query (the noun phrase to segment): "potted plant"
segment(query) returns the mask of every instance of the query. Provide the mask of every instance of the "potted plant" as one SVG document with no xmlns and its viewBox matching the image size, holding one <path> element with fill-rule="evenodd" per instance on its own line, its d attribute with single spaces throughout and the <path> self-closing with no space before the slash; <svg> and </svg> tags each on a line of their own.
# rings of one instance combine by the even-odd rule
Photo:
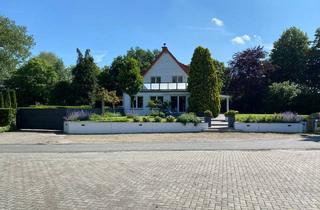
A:
<svg viewBox="0 0 320 210">
<path fill-rule="evenodd" d="M 207 124 L 208 122 L 208 126 L 211 127 L 211 120 L 213 115 L 211 111 L 210 110 L 206 110 L 205 112 L 204 110 L 204 120 Z"/>
<path fill-rule="evenodd" d="M 238 111 L 234 110 L 230 110 L 228 111 L 224 114 L 225 116 L 226 118 L 227 116 L 228 122 L 228 127 L 232 128 L 234 127 L 235 119 L 235 115 L 239 113 Z"/>
</svg>

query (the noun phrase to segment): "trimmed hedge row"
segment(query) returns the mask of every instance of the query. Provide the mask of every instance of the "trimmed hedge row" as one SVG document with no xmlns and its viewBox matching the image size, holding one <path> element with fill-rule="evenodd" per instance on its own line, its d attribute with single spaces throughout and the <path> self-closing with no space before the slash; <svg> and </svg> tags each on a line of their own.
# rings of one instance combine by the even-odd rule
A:
<svg viewBox="0 0 320 210">
<path fill-rule="evenodd" d="M 0 108 L 0 125 L 1 127 L 10 126 L 10 128 L 14 128 L 16 123 L 16 110 L 11 108 Z"/>
</svg>

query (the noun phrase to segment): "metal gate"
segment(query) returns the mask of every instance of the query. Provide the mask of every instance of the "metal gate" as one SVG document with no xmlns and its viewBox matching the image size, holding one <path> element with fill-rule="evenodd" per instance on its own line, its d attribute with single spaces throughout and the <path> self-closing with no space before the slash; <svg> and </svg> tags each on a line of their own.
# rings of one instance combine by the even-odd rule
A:
<svg viewBox="0 0 320 210">
<path fill-rule="evenodd" d="M 23 108 L 19 108 L 17 111 L 17 128 L 20 129 L 42 129 L 59 130 L 63 130 L 63 123 L 64 117 L 68 115 L 67 114 L 71 112 L 80 111 L 81 109 L 67 109 L 63 108 L 51 109 L 41 109 Z M 97 113 L 101 111 L 98 109 L 83 109 L 85 111 L 93 112 Z"/>
</svg>

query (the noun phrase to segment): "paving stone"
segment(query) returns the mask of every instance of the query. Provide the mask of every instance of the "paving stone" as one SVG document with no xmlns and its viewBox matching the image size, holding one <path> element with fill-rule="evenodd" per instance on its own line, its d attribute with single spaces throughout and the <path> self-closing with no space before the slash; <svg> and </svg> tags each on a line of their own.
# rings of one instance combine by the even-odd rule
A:
<svg viewBox="0 0 320 210">
<path fill-rule="evenodd" d="M 140 209 L 301 209 L 320 209 L 320 151 L 205 151 L 175 152 L 125 152 L 103 153 L 13 153 L 0 154 L 0 209 Z"/>
</svg>

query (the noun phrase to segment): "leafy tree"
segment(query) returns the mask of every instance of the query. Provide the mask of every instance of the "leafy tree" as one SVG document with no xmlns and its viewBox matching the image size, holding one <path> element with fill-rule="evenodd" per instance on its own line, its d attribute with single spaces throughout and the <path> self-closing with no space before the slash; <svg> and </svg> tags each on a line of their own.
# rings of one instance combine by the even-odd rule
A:
<svg viewBox="0 0 320 210">
<path fill-rule="evenodd" d="M 149 68 L 152 63 L 156 58 L 159 55 L 160 51 L 156 49 L 152 50 L 152 51 L 148 49 L 146 50 L 143 49 L 139 47 L 134 47 L 136 48 L 131 48 L 128 50 L 126 55 L 127 57 L 136 59 L 138 61 L 140 70 L 143 71 Z"/>
<path fill-rule="evenodd" d="M 205 110 L 210 110 L 216 118 L 220 111 L 220 92 L 221 84 L 216 67 L 209 51 L 207 48 L 197 47 L 194 52 L 190 66 L 190 71 L 188 81 L 188 88 L 190 92 L 189 105 L 190 112 L 191 111 L 202 115 Z"/>
<path fill-rule="evenodd" d="M 106 102 L 110 104 L 112 104 L 113 111 L 115 112 L 115 107 L 119 102 L 120 104 L 120 98 L 117 96 L 116 91 L 108 91 L 107 93 Z"/>
<path fill-rule="evenodd" d="M 4 101 L 3 92 L 0 92 L 0 108 L 4 108 Z"/>
<path fill-rule="evenodd" d="M 270 112 L 277 112 L 292 111 L 293 109 L 294 102 L 296 98 L 301 92 L 301 91 L 298 85 L 294 83 L 290 83 L 289 81 L 284 81 L 286 82 L 277 83 L 273 83 L 269 86 L 268 103 L 268 108 Z"/>
<path fill-rule="evenodd" d="M 17 95 L 19 104 L 23 106 L 30 105 L 37 103 L 47 104 L 49 101 L 51 91 L 53 87 L 56 83 L 58 79 L 56 72 L 43 60 L 38 58 L 31 58 L 28 62 L 15 72 L 15 73 L 8 83 L 11 88 L 17 90 Z"/>
<path fill-rule="evenodd" d="M 320 92 L 318 92 L 318 91 L 306 86 L 301 86 L 300 89 L 301 89 L 301 93 L 294 99 L 293 106 L 292 110 L 300 114 L 310 114 L 315 112 L 319 112 L 320 96 Z"/>
<path fill-rule="evenodd" d="M 127 93 L 130 97 L 130 98 L 139 92 L 143 84 L 143 77 L 141 76 L 138 61 L 132 58 L 122 57 L 118 57 L 116 62 L 117 62 L 113 70 L 119 72 L 118 75 L 117 79 L 119 83 L 119 86 L 122 91 L 123 92 Z"/>
<path fill-rule="evenodd" d="M 102 70 L 103 71 L 99 74 L 98 79 L 99 86 L 103 87 L 108 90 L 115 90 L 117 93 L 117 95 L 121 95 L 122 91 L 120 87 L 118 79 L 119 71 L 122 67 L 123 63 L 123 60 L 128 58 L 132 58 L 138 61 L 138 65 L 141 72 L 142 72 L 148 68 L 155 59 L 158 54 L 160 53 L 159 50 L 145 50 L 139 47 L 134 47 L 136 48 L 130 48 L 127 52 L 125 56 L 119 56 L 115 58 L 110 67 L 109 66 L 105 66 Z"/>
<path fill-rule="evenodd" d="M 119 86 L 118 77 L 119 72 L 119 68 L 116 66 L 122 61 L 120 61 L 120 57 L 117 57 L 113 62 L 111 66 L 112 67 L 106 66 L 104 67 L 98 77 L 98 80 L 99 86 L 104 88 L 108 90 L 115 90 L 119 96 L 122 92 Z"/>
<path fill-rule="evenodd" d="M 60 81 L 55 84 L 51 92 L 50 103 L 56 105 L 68 105 L 73 104 L 73 100 L 72 93 L 73 92 L 71 84 L 69 81 Z"/>
<path fill-rule="evenodd" d="M 233 55 L 233 59 L 229 63 L 230 79 L 230 83 L 228 89 L 233 97 L 233 108 L 238 110 L 241 112 L 252 112 L 250 113 L 264 112 L 263 102 L 267 92 L 270 81 L 270 76 L 274 69 L 273 65 L 266 59 L 267 53 L 263 49 L 263 47 L 258 46 L 237 53 Z"/>
<path fill-rule="evenodd" d="M 17 107 L 17 101 L 16 94 L 15 90 L 10 90 L 11 105 L 11 109 L 12 108 L 16 109 Z"/>
<path fill-rule="evenodd" d="M 283 33 L 279 39 L 274 43 L 274 47 L 271 53 L 271 59 L 272 63 L 278 67 L 277 71 L 275 71 L 275 80 L 280 82 L 285 81 L 290 81 L 299 83 L 304 81 L 305 75 L 306 65 L 306 61 L 309 48 L 309 42 L 306 33 L 295 27 L 292 27 L 283 32 Z"/>
<path fill-rule="evenodd" d="M 96 96 L 97 99 L 101 101 L 101 113 L 104 114 L 105 110 L 105 101 L 107 100 L 108 94 L 108 90 L 107 90 L 103 88 L 99 88 L 97 91 Z"/>
<path fill-rule="evenodd" d="M 309 54 L 308 53 L 307 65 L 306 80 L 305 84 L 315 91 L 320 91 L 320 28 L 316 29 L 315 38 L 312 44 Z"/>
<path fill-rule="evenodd" d="M 10 78 L 13 73 L 18 65 L 25 61 L 25 60 L 30 54 L 30 50 L 34 43 L 32 36 L 27 35 L 27 31 L 25 27 L 16 25 L 15 22 L 3 16 L 0 16 L 0 86 L 4 85 L 4 81 L 9 78 Z"/>
<path fill-rule="evenodd" d="M 4 108 L 11 108 L 12 104 L 11 103 L 11 99 L 10 90 L 6 90 L 5 93 Z"/>
<path fill-rule="evenodd" d="M 102 114 L 104 114 L 105 108 L 105 102 L 112 104 L 113 110 L 115 113 L 115 105 L 119 103 L 120 101 L 119 97 L 117 96 L 116 91 L 109 91 L 103 88 L 99 88 L 97 92 L 97 99 L 101 101 Z"/>
<path fill-rule="evenodd" d="M 79 49 L 77 49 L 78 57 L 77 63 L 76 65 L 72 70 L 73 78 L 72 85 L 75 104 L 81 105 L 84 104 L 91 104 L 95 101 L 94 97 L 96 92 L 97 84 L 97 73 L 99 70 L 97 66 L 94 62 L 94 58 L 90 55 L 90 51 L 88 48 L 85 52 L 85 53 L 84 57 L 83 55 Z"/>
<path fill-rule="evenodd" d="M 70 81 L 71 79 L 71 71 L 65 68 L 64 65 L 63 60 L 53 53 L 51 52 L 42 52 L 37 56 L 35 57 L 45 60 L 51 68 L 55 71 L 58 76 L 58 80 L 61 81 Z"/>
<path fill-rule="evenodd" d="M 223 62 L 219 62 L 218 60 L 213 59 L 213 61 L 214 65 L 217 70 L 218 75 L 221 89 L 222 91 L 226 91 L 225 90 L 229 83 L 230 78 L 228 76 L 228 70 L 225 66 Z"/>
</svg>

